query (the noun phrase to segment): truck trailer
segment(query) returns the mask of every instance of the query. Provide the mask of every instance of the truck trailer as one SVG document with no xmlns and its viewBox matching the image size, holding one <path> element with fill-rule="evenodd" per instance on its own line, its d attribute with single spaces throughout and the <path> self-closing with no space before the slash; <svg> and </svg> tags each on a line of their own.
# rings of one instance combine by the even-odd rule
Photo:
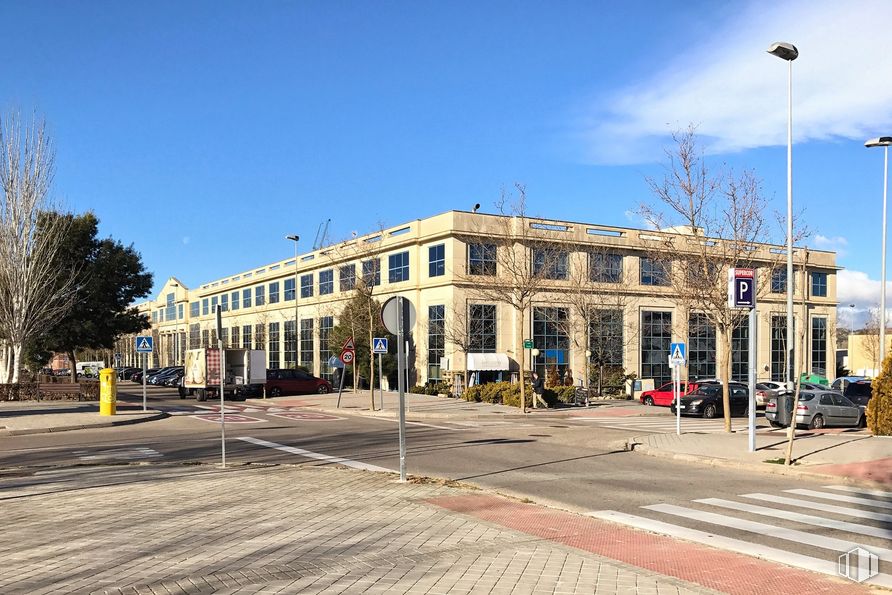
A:
<svg viewBox="0 0 892 595">
<path fill-rule="evenodd" d="M 219 396 L 222 374 L 224 397 L 228 396 L 235 397 L 244 395 L 253 390 L 261 390 L 266 381 L 266 358 L 264 350 L 237 349 L 224 349 L 221 358 L 221 350 L 216 348 L 187 349 L 185 356 L 185 366 L 183 380 L 178 392 L 181 398 L 194 394 L 199 402 Z"/>
</svg>

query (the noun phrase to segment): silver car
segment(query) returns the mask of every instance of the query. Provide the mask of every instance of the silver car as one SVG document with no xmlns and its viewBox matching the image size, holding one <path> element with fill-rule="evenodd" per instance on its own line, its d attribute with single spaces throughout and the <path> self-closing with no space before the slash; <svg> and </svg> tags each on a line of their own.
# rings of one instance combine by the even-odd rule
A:
<svg viewBox="0 0 892 595">
<path fill-rule="evenodd" d="M 778 382 L 768 381 L 763 381 L 756 384 L 755 398 L 757 407 L 763 407 L 767 406 L 769 400 L 782 394 L 785 390 L 784 385 Z"/>
<path fill-rule="evenodd" d="M 858 427 L 863 425 L 864 419 L 861 409 L 848 399 L 837 392 L 829 390 L 811 391 L 801 393 L 795 417 L 796 426 L 803 425 L 811 429 L 819 429 L 829 426 Z M 773 425 L 777 425 L 777 399 L 772 399 L 766 408 L 766 419 Z"/>
</svg>

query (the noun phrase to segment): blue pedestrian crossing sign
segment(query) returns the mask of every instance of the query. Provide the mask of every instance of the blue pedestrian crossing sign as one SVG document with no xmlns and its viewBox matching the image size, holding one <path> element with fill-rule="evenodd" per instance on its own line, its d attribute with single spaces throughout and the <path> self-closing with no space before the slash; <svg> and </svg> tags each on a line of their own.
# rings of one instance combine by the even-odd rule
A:
<svg viewBox="0 0 892 595">
<path fill-rule="evenodd" d="M 373 353 L 378 354 L 386 354 L 388 351 L 388 338 L 373 338 Z"/>
<path fill-rule="evenodd" d="M 136 351 L 139 353 L 153 353 L 153 336 L 136 336 Z"/>
<path fill-rule="evenodd" d="M 670 360 L 673 365 L 684 365 L 686 360 L 686 347 L 685 343 L 670 343 Z"/>
</svg>

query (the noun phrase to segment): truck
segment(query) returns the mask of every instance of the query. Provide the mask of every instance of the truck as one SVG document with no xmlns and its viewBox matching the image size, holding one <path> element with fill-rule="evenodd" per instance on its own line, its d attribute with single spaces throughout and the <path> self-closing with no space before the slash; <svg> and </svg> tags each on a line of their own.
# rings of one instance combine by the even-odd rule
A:
<svg viewBox="0 0 892 595">
<path fill-rule="evenodd" d="M 99 370 L 104 369 L 105 367 L 104 361 L 85 361 L 85 362 L 76 362 L 76 374 L 78 377 L 93 378 L 98 378 L 99 374 Z"/>
<path fill-rule="evenodd" d="M 225 368 L 222 372 L 224 397 L 228 395 L 234 397 L 242 396 L 251 391 L 261 390 L 266 381 L 266 358 L 264 350 L 237 349 L 224 349 L 221 358 L 221 350 L 217 348 L 188 349 L 185 354 L 184 375 L 179 390 L 180 399 L 194 394 L 199 402 L 219 395 L 221 380 L 221 360 L 225 362 Z"/>
</svg>

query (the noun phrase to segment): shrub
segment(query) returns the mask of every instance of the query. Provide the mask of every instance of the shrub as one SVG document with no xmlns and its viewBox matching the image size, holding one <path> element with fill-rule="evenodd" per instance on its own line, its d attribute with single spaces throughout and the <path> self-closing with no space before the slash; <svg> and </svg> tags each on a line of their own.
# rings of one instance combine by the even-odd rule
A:
<svg viewBox="0 0 892 595">
<path fill-rule="evenodd" d="M 881 372 L 872 382 L 872 394 L 867 407 L 867 426 L 874 435 L 892 436 L 892 357 L 885 357 Z"/>
</svg>

